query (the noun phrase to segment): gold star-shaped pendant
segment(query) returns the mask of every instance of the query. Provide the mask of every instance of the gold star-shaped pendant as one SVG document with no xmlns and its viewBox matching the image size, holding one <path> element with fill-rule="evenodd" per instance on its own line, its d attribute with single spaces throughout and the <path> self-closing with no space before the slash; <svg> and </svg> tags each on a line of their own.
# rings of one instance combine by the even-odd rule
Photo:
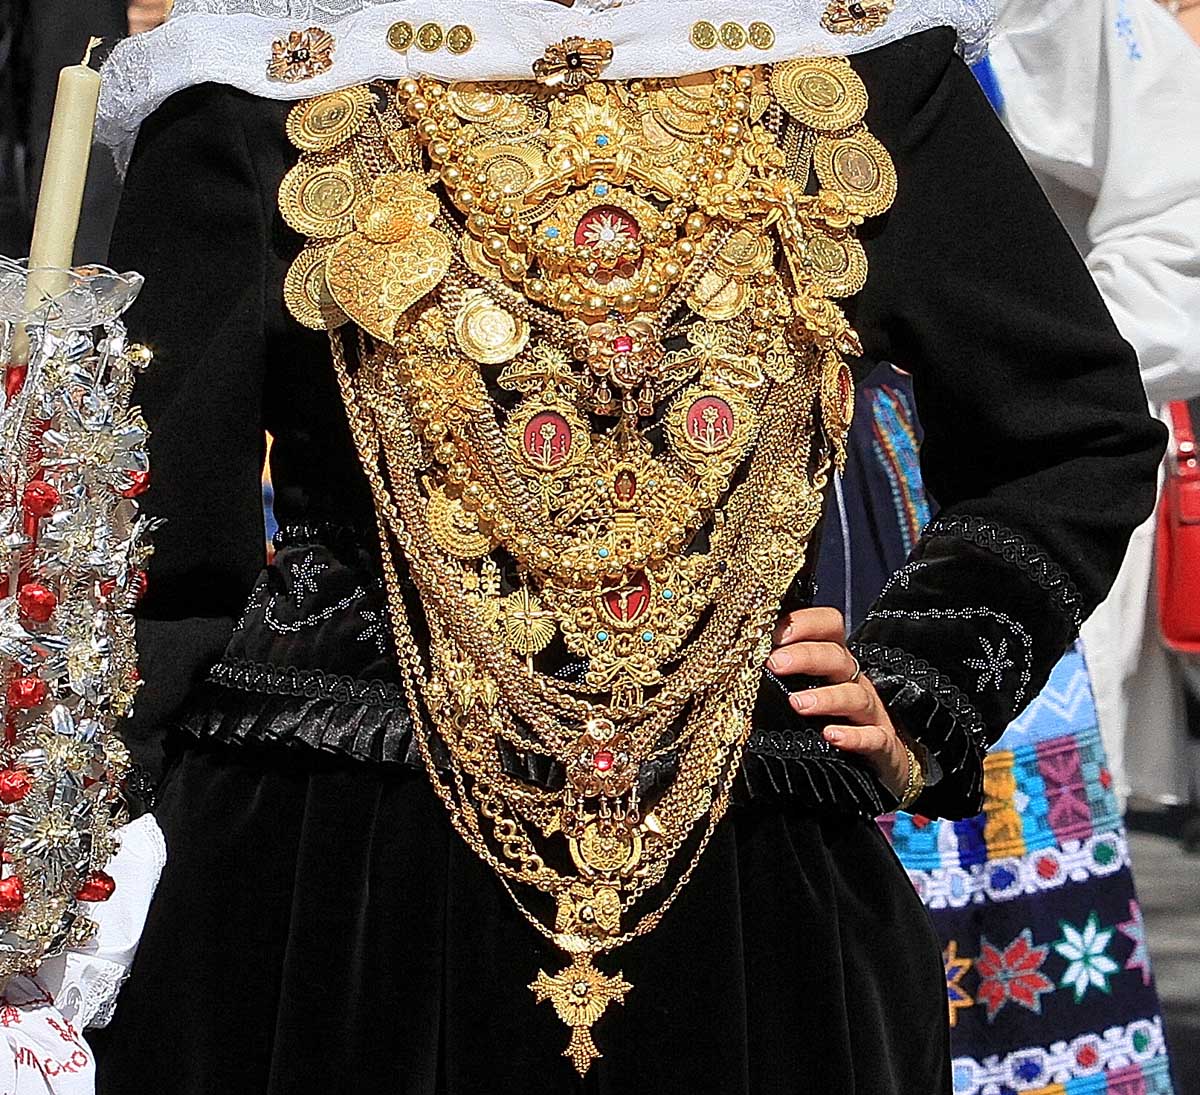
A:
<svg viewBox="0 0 1200 1095">
<path fill-rule="evenodd" d="M 573 1030 L 571 1038 L 563 1055 L 569 1057 L 580 1075 L 586 1075 L 593 1061 L 601 1056 L 591 1036 L 591 1028 L 612 1002 L 621 1002 L 632 987 L 619 973 L 610 977 L 595 968 L 590 953 L 578 953 L 573 956 L 571 965 L 553 977 L 542 970 L 530 987 L 539 1003 L 550 1000 L 560 1019 Z"/>
</svg>

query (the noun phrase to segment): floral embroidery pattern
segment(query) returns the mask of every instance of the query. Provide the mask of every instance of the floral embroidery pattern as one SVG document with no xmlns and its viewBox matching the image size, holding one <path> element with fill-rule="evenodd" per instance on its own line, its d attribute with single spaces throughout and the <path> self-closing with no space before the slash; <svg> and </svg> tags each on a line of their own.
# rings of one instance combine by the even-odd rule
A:
<svg viewBox="0 0 1200 1095">
<path fill-rule="evenodd" d="M 1117 925 L 1118 930 L 1134 943 L 1134 950 L 1125 963 L 1125 970 L 1140 970 L 1144 986 L 1151 985 L 1151 973 L 1144 920 L 1140 910 L 1140 906 L 1136 900 L 1129 900 L 1130 920 Z"/>
<path fill-rule="evenodd" d="M 1117 14 L 1114 24 L 1114 28 L 1118 37 L 1125 44 L 1129 61 L 1140 61 L 1143 57 L 1136 35 L 1133 20 L 1129 14 L 1124 0 L 1120 0 L 1117 6 Z"/>
<path fill-rule="evenodd" d="M 972 959 L 958 957 L 958 942 L 950 939 L 944 953 L 944 962 L 949 1011 L 949 1021 L 952 1028 L 957 1022 L 957 1011 L 962 1008 L 971 1008 L 975 1002 L 962 986 L 962 979 L 972 966 Z"/>
<path fill-rule="evenodd" d="M 976 687 L 980 691 L 990 683 L 998 692 L 1003 686 L 1003 676 L 1007 670 L 1015 668 L 1015 664 L 1008 655 L 1008 640 L 1001 638 L 995 647 L 987 637 L 979 636 L 985 655 L 981 658 L 972 658 L 964 659 L 964 665 L 981 673 Z"/>
<path fill-rule="evenodd" d="M 1054 950 L 1069 963 L 1060 981 L 1060 986 L 1073 988 L 1076 1003 L 1081 1001 L 1091 987 L 1107 994 L 1111 992 L 1109 978 L 1121 968 L 1107 953 L 1115 929 L 1102 929 L 1097 914 L 1093 911 L 1082 929 L 1077 929 L 1064 921 L 1060 923 L 1064 939 L 1054 945 Z"/>
<path fill-rule="evenodd" d="M 319 587 L 318 577 L 328 569 L 327 564 L 317 561 L 313 553 L 304 556 L 292 571 L 293 584 L 292 589 L 292 599 L 297 608 L 301 607 L 306 597 L 317 594 Z"/>
<path fill-rule="evenodd" d="M 976 996 L 977 1002 L 986 1006 L 988 1020 L 992 1021 L 1003 1007 L 1011 1001 L 1037 1014 L 1041 1014 L 1041 995 L 1054 990 L 1054 982 L 1040 970 L 1049 953 L 1049 945 L 1033 946 L 1031 929 L 1026 928 L 1003 950 L 982 939 L 981 954 L 975 964 L 980 981 Z"/>
</svg>

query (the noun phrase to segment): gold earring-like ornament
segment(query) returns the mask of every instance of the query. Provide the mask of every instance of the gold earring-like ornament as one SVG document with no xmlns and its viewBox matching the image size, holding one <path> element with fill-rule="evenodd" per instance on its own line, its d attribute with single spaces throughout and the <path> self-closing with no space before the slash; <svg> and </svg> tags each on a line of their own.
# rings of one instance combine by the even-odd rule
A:
<svg viewBox="0 0 1200 1095">
<path fill-rule="evenodd" d="M 845 2 L 845 0 L 831 0 L 822 18 L 822 26 L 831 33 L 864 35 L 879 29 L 885 24 L 895 6 L 895 0 L 871 0 L 865 3 Z"/>
<path fill-rule="evenodd" d="M 574 90 L 598 79 L 613 58 L 613 47 L 611 42 L 604 40 L 589 40 L 578 37 L 572 37 L 547 47 L 543 57 L 534 62 L 533 69 L 536 80 L 544 86 Z"/>
<path fill-rule="evenodd" d="M 285 82 L 296 82 L 317 76 L 332 68 L 335 39 L 328 31 L 318 27 L 310 27 L 303 31 L 293 31 L 284 39 L 277 39 L 272 44 L 272 55 L 267 67 L 267 75 L 269 79 Z"/>
</svg>

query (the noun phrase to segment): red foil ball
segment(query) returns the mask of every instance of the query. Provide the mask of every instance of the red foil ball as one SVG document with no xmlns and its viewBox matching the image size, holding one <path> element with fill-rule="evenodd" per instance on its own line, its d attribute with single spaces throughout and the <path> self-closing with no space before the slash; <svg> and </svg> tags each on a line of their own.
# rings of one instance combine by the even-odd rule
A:
<svg viewBox="0 0 1200 1095">
<path fill-rule="evenodd" d="M 130 486 L 120 492 L 122 497 L 129 498 L 134 498 L 142 494 L 148 489 L 150 481 L 150 475 L 148 471 L 134 471 L 129 473 Z"/>
<path fill-rule="evenodd" d="M 22 769 L 5 769 L 0 771 L 0 803 L 7 805 L 13 804 L 24 798 L 32 788 L 33 780 L 29 772 Z"/>
<path fill-rule="evenodd" d="M 39 678 L 30 676 L 17 678 L 10 682 L 7 691 L 7 701 L 10 709 L 29 710 L 38 706 L 44 702 L 49 692 L 46 683 Z"/>
<path fill-rule="evenodd" d="M 38 623 L 45 623 L 50 619 L 57 607 L 57 597 L 52 590 L 37 582 L 24 584 L 18 594 L 18 604 L 22 615 L 29 620 Z"/>
<path fill-rule="evenodd" d="M 34 480 L 27 484 L 23 493 L 23 504 L 27 513 L 36 518 L 43 518 L 51 515 L 59 504 L 61 497 L 58 490 L 50 484 L 40 480 Z"/>
<path fill-rule="evenodd" d="M 100 870 L 95 870 L 90 873 L 76 892 L 76 897 L 80 900 L 90 902 L 99 902 L 108 900 L 115 891 L 116 884 L 113 878 L 105 872 Z"/>
<path fill-rule="evenodd" d="M 5 371 L 4 387 L 6 395 L 10 399 L 20 392 L 24 384 L 28 370 L 28 366 L 9 366 Z"/>
<path fill-rule="evenodd" d="M 15 874 L 0 880 L 0 913 L 13 913 L 19 911 L 24 904 L 25 896 L 23 885 L 20 877 Z"/>
</svg>

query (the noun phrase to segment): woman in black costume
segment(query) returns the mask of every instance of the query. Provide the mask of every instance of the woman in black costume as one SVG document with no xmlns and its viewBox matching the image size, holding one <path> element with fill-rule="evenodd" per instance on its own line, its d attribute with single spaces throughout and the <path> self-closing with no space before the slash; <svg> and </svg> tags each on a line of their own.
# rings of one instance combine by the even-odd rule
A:
<svg viewBox="0 0 1200 1095">
<path fill-rule="evenodd" d="M 305 241 L 279 214 L 279 184 L 300 158 L 285 125 L 300 84 L 265 96 L 254 77 L 193 74 L 141 126 L 113 248 L 115 264 L 147 276 L 130 328 L 156 350 L 138 395 L 153 433 L 149 512 L 164 519 L 139 621 L 145 687 L 127 740 L 144 765 L 165 771 L 156 810 L 171 855 L 112 1028 L 96 1035 L 103 1093 L 494 1092 L 947 1093 L 950 1089 L 945 995 L 939 949 L 921 904 L 872 819 L 925 780 L 916 808 L 926 816 L 969 817 L 979 808 L 983 752 L 1039 687 L 1115 574 L 1129 534 L 1151 507 L 1162 432 L 1147 414 L 1132 352 L 1117 334 L 1081 262 L 961 59 L 939 4 L 864 5 L 888 18 L 863 37 L 815 30 L 826 5 L 781 0 L 799 26 L 847 53 L 870 98 L 864 123 L 890 154 L 900 183 L 894 204 L 859 229 L 871 273 L 845 310 L 862 343 L 862 363 L 892 360 L 912 372 L 926 437 L 922 469 L 943 509 L 866 623 L 844 648 L 837 614 L 807 608 L 810 559 L 790 590 L 728 811 L 662 924 L 596 965 L 634 986 L 594 1024 L 600 1056 L 581 1079 L 561 1055 L 566 1034 L 553 1009 L 525 990 L 538 969 L 557 971 L 564 959 L 524 920 L 492 870 L 453 832 L 427 770 L 393 644 L 372 493 L 345 413 L 326 334 L 301 327 L 285 308 L 284 280 Z M 271 465 L 280 535 L 265 571 L 259 482 L 264 430 L 275 436 Z M 653 34 L 682 48 L 704 5 L 690 3 L 682 30 L 651 0 L 635 0 Z M 174 51 L 222 18 L 176 5 Z M 537 755 L 509 757 L 534 785 L 556 785 Z M 759 56 L 702 53 L 679 70 L 758 61 Z M 338 37 L 331 79 L 357 48 L 353 34 L 330 23 Z M 402 586 L 421 645 L 420 607 L 410 582 Z M 598 38 L 614 12 L 592 16 Z M 972 667 L 992 650 L 992 672 Z"/>
</svg>

